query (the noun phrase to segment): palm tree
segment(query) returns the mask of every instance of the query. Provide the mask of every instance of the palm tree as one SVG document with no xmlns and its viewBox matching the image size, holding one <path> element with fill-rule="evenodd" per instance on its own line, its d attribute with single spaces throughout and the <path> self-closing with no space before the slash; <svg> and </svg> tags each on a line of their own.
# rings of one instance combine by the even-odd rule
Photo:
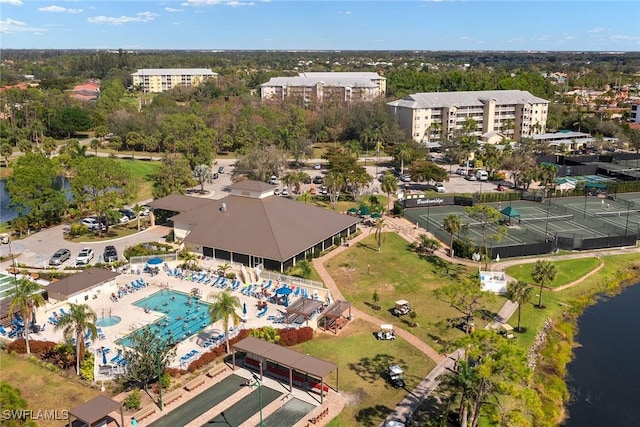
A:
<svg viewBox="0 0 640 427">
<path fill-rule="evenodd" d="M 344 152 L 347 157 L 353 157 L 356 159 L 358 159 L 362 151 L 362 148 L 360 142 L 356 140 L 350 140 L 345 143 L 344 148 Z"/>
<path fill-rule="evenodd" d="M 453 401 L 459 399 L 458 418 L 458 425 L 466 427 L 468 424 L 469 412 L 474 410 L 472 408 L 474 401 L 473 397 L 481 381 L 476 371 L 466 359 L 457 360 L 457 369 L 443 376 L 440 385 L 443 390 L 447 391 L 450 396 L 448 404 L 450 405 Z"/>
<path fill-rule="evenodd" d="M 375 237 L 377 242 L 378 248 L 378 252 L 381 252 L 381 246 L 383 239 L 384 234 L 383 233 L 383 228 L 385 224 L 384 222 L 384 218 L 378 218 L 374 227 L 372 230 L 373 232 L 375 229 Z"/>
<path fill-rule="evenodd" d="M 531 274 L 534 281 L 540 286 L 539 295 L 538 308 L 544 308 L 542 305 L 542 298 L 543 288 L 554 280 L 557 274 L 556 266 L 549 261 L 545 260 L 540 260 L 535 263 Z"/>
<path fill-rule="evenodd" d="M 388 171 L 386 171 L 382 178 L 381 186 L 381 190 L 387 194 L 389 205 L 391 201 L 391 194 L 396 192 L 398 188 L 398 183 L 395 177 Z"/>
<path fill-rule="evenodd" d="M 530 301 L 532 296 L 533 289 L 528 282 L 521 281 L 517 281 L 509 284 L 507 288 L 507 293 L 506 295 L 511 301 L 518 302 L 518 321 L 516 330 L 520 332 L 521 331 L 521 308 L 524 303 Z"/>
<path fill-rule="evenodd" d="M 75 338 L 76 342 L 76 374 L 80 375 L 81 362 L 84 358 L 85 337 L 88 331 L 88 338 L 95 340 L 97 336 L 97 329 L 95 323 L 97 319 L 96 313 L 86 304 L 75 304 L 71 303 L 69 313 L 61 317 L 54 328 L 58 330 L 62 329 L 64 338 L 68 340 Z"/>
<path fill-rule="evenodd" d="M 13 313 L 17 311 L 22 315 L 24 323 L 24 335 L 27 354 L 30 354 L 29 338 L 28 337 L 30 324 L 35 308 L 44 305 L 45 301 L 41 293 L 42 289 L 40 285 L 25 278 L 22 278 L 16 281 L 15 286 L 9 293 L 10 303 L 9 313 Z"/>
<path fill-rule="evenodd" d="M 404 162 L 410 159 L 412 155 L 412 150 L 410 146 L 407 142 L 400 142 L 396 147 L 395 154 L 396 160 L 400 160 L 400 171 L 401 175 L 404 175 Z"/>
<path fill-rule="evenodd" d="M 232 267 L 229 263 L 226 263 L 219 265 L 217 268 L 218 273 L 221 275 L 226 277 L 226 276 L 228 272 Z"/>
<path fill-rule="evenodd" d="M 137 229 L 139 232 L 140 228 L 140 214 L 143 210 L 143 208 L 140 204 L 136 203 L 133 207 L 132 209 L 135 215 L 136 215 L 137 225 Z"/>
<path fill-rule="evenodd" d="M 460 233 L 462 226 L 459 214 L 448 214 L 443 220 L 443 227 L 446 232 L 450 234 L 450 256 L 454 258 L 453 244 L 454 234 Z"/>
<path fill-rule="evenodd" d="M 95 156 L 99 155 L 98 154 L 98 149 L 100 146 L 100 141 L 97 139 L 95 138 L 90 141 L 90 146 L 93 150 L 94 148 Z"/>
<path fill-rule="evenodd" d="M 376 176 L 378 176 L 378 166 L 380 162 L 380 154 L 383 149 L 384 151 L 384 141 L 380 140 L 378 140 L 375 145 L 374 148 L 377 157 L 376 168 Z"/>
<path fill-rule="evenodd" d="M 210 320 L 212 324 L 221 319 L 223 323 L 223 327 L 225 334 L 226 352 L 229 353 L 229 328 L 230 320 L 235 326 L 242 320 L 235 310 L 241 309 L 241 303 L 238 297 L 231 293 L 230 289 L 225 289 L 224 291 L 217 294 L 209 295 L 214 300 L 208 309 Z"/>
</svg>

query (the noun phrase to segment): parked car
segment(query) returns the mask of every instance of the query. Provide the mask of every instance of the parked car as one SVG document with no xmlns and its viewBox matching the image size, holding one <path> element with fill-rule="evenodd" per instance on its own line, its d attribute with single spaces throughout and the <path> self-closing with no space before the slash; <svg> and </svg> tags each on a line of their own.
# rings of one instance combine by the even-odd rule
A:
<svg viewBox="0 0 640 427">
<path fill-rule="evenodd" d="M 214 174 L 213 172 L 213 178 L 214 180 L 219 178 L 219 173 L 215 172 Z"/>
<path fill-rule="evenodd" d="M 221 165 L 218 169 L 218 174 L 224 174 L 224 167 L 222 166 Z"/>
<path fill-rule="evenodd" d="M 71 254 L 70 250 L 68 249 L 58 249 L 60 250 L 56 251 L 49 261 L 49 265 L 56 266 L 60 265 L 70 258 Z"/>
<path fill-rule="evenodd" d="M 477 179 L 475 175 L 471 174 L 465 176 L 465 179 L 469 181 L 476 181 Z"/>
<path fill-rule="evenodd" d="M 76 258 L 76 265 L 79 266 L 86 265 L 93 259 L 94 255 L 93 249 L 89 248 L 83 248 L 79 253 L 77 257 Z"/>
<path fill-rule="evenodd" d="M 107 245 L 104 250 L 103 257 L 104 262 L 108 263 L 113 262 L 118 260 L 118 254 L 116 248 L 112 245 Z"/>
<path fill-rule="evenodd" d="M 283 188 L 281 194 L 283 196 L 288 196 L 289 194 L 287 188 Z"/>
<path fill-rule="evenodd" d="M 274 195 L 278 195 L 280 194 L 280 190 L 279 188 L 275 188 L 274 191 Z"/>
<path fill-rule="evenodd" d="M 142 209 L 140 212 L 140 216 L 147 216 L 151 213 L 151 209 L 150 206 L 146 205 L 144 205 L 143 204 Z"/>
<path fill-rule="evenodd" d="M 475 175 L 477 180 L 482 181 L 487 181 L 489 176 L 487 171 L 483 170 L 477 170 Z"/>
<path fill-rule="evenodd" d="M 464 168 L 457 168 L 455 173 L 458 175 L 465 176 L 466 174 L 466 169 Z"/>
<path fill-rule="evenodd" d="M 136 215 L 134 211 L 130 209 L 126 209 L 120 209 L 119 212 L 121 215 L 125 216 L 130 220 L 132 220 L 136 218 Z"/>
<path fill-rule="evenodd" d="M 320 170 L 322 168 L 320 164 L 319 163 L 315 163 L 317 164 L 314 164 L 314 169 L 316 170 Z"/>
<path fill-rule="evenodd" d="M 86 217 L 88 218 L 84 218 L 79 222 L 84 225 L 91 231 L 96 231 L 100 228 L 100 224 L 96 218 L 92 217 Z M 102 230 L 106 229 L 105 228 L 104 223 L 102 226 Z"/>
<path fill-rule="evenodd" d="M 441 182 L 436 182 L 435 185 L 436 191 L 439 193 L 445 193 L 446 191 L 444 184 Z"/>
<path fill-rule="evenodd" d="M 400 177 L 400 180 L 403 182 L 411 182 L 412 180 L 410 175 L 405 174 Z"/>
<path fill-rule="evenodd" d="M 319 175 L 313 178 L 313 183 L 317 185 L 323 184 L 323 177 Z"/>
<path fill-rule="evenodd" d="M 269 180 L 268 183 L 274 185 L 278 185 L 278 178 L 274 175 L 272 175 Z"/>
</svg>

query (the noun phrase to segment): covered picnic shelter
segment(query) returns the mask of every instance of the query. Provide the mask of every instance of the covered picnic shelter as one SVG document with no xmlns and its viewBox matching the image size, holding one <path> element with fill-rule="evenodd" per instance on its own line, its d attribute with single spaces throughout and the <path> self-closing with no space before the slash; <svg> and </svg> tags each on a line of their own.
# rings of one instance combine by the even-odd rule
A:
<svg viewBox="0 0 640 427">
<path fill-rule="evenodd" d="M 342 328 L 351 318 L 351 310 L 352 304 L 347 301 L 340 300 L 335 302 L 324 311 L 318 322 L 318 326 L 325 330 L 329 330 L 337 334 L 337 330 Z M 348 309 L 348 315 L 346 318 L 344 314 Z"/>
<path fill-rule="evenodd" d="M 338 391 L 339 370 L 336 364 L 275 344 L 253 337 L 248 337 L 232 345 L 232 361 L 234 371 L 236 367 L 236 351 L 243 351 L 248 356 L 244 359 L 257 360 L 258 364 L 254 367 L 259 370 L 260 379 L 262 380 L 266 362 L 272 362 L 281 367 L 286 368 L 288 376 L 289 390 L 293 392 L 294 372 L 306 375 L 302 378 L 296 375 L 295 379 L 296 383 L 300 383 L 304 380 L 304 384 L 320 392 L 320 403 L 323 403 L 324 391 L 328 390 L 324 380 L 331 372 L 336 371 L 336 391 Z M 268 365 L 266 371 L 272 371 Z M 275 375 L 283 375 L 276 371 Z M 314 380 L 319 378 L 319 383 Z"/>
<path fill-rule="evenodd" d="M 69 410 L 69 416 L 74 417 L 89 427 L 100 425 L 106 425 L 109 423 L 100 423 L 103 421 L 114 411 L 119 410 L 120 414 L 120 426 L 124 426 L 124 419 L 123 404 L 103 395 L 99 395 L 91 400 L 73 409 Z M 73 425 L 70 421 L 69 425 Z"/>
<path fill-rule="evenodd" d="M 285 323 L 288 324 L 292 322 L 298 323 L 302 323 L 302 321 L 308 322 L 310 320 L 314 313 L 321 311 L 324 305 L 323 301 L 307 298 L 299 298 L 286 308 Z"/>
</svg>

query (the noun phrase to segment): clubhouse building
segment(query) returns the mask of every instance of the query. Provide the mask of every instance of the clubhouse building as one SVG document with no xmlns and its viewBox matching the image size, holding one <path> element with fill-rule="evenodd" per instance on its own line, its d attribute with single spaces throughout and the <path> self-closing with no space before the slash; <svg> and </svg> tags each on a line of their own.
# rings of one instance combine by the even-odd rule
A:
<svg viewBox="0 0 640 427">
<path fill-rule="evenodd" d="M 171 217 L 176 241 L 181 241 L 193 252 L 211 258 L 239 263 L 252 267 L 262 264 L 265 269 L 282 272 L 317 252 L 322 252 L 355 232 L 361 219 L 274 195 L 276 186 L 258 181 L 244 180 L 229 186 L 231 194 L 222 199 L 216 200 L 180 195 L 171 195 L 154 201 L 150 204 L 152 208 L 179 213 Z"/>
</svg>

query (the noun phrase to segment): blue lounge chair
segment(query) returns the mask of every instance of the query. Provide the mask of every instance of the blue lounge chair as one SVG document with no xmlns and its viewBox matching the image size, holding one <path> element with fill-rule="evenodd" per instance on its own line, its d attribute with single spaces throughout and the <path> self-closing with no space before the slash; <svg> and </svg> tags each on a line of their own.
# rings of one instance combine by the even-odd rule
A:
<svg viewBox="0 0 640 427">
<path fill-rule="evenodd" d="M 61 308 L 60 311 L 61 314 L 65 316 L 69 314 L 70 313 L 68 313 L 63 309 L 65 308 Z"/>
<path fill-rule="evenodd" d="M 7 335 L 7 331 L 1 326 L 0 327 L 0 335 L 4 336 Z"/>
</svg>

